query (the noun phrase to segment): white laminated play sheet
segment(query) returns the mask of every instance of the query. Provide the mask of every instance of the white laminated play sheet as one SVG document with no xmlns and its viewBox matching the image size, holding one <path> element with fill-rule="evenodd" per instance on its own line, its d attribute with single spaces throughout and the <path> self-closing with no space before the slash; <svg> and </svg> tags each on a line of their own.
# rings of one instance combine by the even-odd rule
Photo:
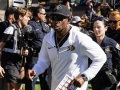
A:
<svg viewBox="0 0 120 90">
<path fill-rule="evenodd" d="M 65 76 L 60 83 L 55 90 L 75 90 L 77 88 L 73 85 L 70 89 L 69 85 L 70 83 L 73 79 L 73 78 L 66 74 Z"/>
</svg>

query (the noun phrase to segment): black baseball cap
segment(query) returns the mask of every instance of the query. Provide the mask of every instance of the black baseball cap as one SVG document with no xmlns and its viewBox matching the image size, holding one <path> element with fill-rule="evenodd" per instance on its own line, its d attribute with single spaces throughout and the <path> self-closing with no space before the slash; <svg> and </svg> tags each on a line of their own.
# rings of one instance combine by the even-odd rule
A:
<svg viewBox="0 0 120 90">
<path fill-rule="evenodd" d="M 5 16 L 8 16 L 10 14 L 14 14 L 16 10 L 16 8 L 12 7 L 8 7 L 5 12 Z"/>
<path fill-rule="evenodd" d="M 60 4 L 58 5 L 57 5 L 51 14 L 52 15 L 60 15 L 66 17 L 68 17 L 69 19 L 70 15 L 70 10 L 64 5 Z"/>
</svg>

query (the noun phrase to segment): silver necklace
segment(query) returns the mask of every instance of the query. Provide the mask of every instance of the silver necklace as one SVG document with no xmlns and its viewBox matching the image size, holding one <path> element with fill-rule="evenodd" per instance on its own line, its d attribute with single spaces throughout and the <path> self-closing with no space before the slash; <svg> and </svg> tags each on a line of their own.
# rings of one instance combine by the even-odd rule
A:
<svg viewBox="0 0 120 90">
<path fill-rule="evenodd" d="M 69 32 L 65 34 L 59 41 L 58 43 L 57 32 L 56 35 L 56 42 L 58 49 L 60 44 L 68 34 Z"/>
</svg>

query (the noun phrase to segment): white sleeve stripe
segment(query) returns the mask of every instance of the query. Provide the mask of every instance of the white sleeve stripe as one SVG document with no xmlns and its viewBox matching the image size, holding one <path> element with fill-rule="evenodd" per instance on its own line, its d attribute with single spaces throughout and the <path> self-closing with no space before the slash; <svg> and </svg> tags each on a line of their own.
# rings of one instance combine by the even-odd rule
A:
<svg viewBox="0 0 120 90">
<path fill-rule="evenodd" d="M 6 28 L 4 32 L 6 34 L 13 34 L 13 32 L 14 28 L 11 26 L 7 28 Z"/>
</svg>

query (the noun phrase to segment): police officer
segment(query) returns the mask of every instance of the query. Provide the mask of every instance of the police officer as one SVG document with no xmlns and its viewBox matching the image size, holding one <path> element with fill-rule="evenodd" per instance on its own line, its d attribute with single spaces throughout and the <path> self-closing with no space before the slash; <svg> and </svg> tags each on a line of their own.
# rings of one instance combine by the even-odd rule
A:
<svg viewBox="0 0 120 90">
<path fill-rule="evenodd" d="M 23 50 L 22 47 L 24 46 L 21 45 L 22 37 L 22 26 L 23 28 L 27 24 L 30 19 L 31 13 L 27 8 L 19 8 L 15 11 L 14 16 L 15 14 L 16 23 L 11 25 L 4 31 L 3 36 L 1 39 L 0 44 L 0 63 L 2 60 L 2 64 L 0 66 L 0 76 L 1 78 L 5 77 L 7 82 L 8 90 L 22 90 L 22 84 L 21 80 L 22 76 L 21 75 L 22 71 L 21 71 L 23 60 L 22 62 L 22 57 L 28 55 L 28 50 Z M 21 50 L 22 48 L 22 51 Z"/>
<path fill-rule="evenodd" d="M 106 28 L 105 23 L 103 20 L 101 22 L 100 19 L 99 19 L 95 21 L 94 24 L 93 28 L 95 35 L 95 41 L 99 44 L 106 54 L 107 58 L 107 60 L 103 67 L 101 69 L 95 77 L 95 79 L 94 77 L 91 81 L 91 83 L 93 90 L 116 90 L 116 85 L 117 81 L 115 77 L 115 74 L 112 73 L 115 72 L 114 69 L 114 62 L 115 62 L 117 61 L 113 58 L 116 57 L 120 58 L 120 47 L 116 41 L 110 38 L 105 35 L 105 31 L 107 30 L 107 26 Z"/>
<path fill-rule="evenodd" d="M 39 7 L 33 7 L 32 9 L 33 15 L 33 19 L 29 21 L 29 25 L 33 26 L 32 27 L 31 36 L 30 34 L 31 39 L 29 41 L 29 46 L 31 49 L 31 55 L 29 56 L 32 56 L 27 59 L 27 69 L 31 69 L 37 62 L 38 58 L 38 54 L 41 48 L 42 44 L 43 37 L 50 31 L 49 27 L 45 22 L 46 19 L 45 18 L 46 14 L 45 9 L 41 6 L 37 6 Z M 45 79 L 46 77 L 46 73 L 43 73 L 43 74 L 39 76 L 41 88 L 41 90 L 49 90 L 47 83 Z M 26 90 L 35 90 L 35 86 L 36 80 L 38 78 L 35 78 L 31 83 L 30 79 L 29 82 L 27 79 L 26 84 Z"/>
<path fill-rule="evenodd" d="M 120 12 L 118 11 L 114 11 L 110 13 L 109 18 L 109 26 L 106 32 L 106 35 L 111 38 L 115 40 L 119 45 L 120 43 Z M 113 58 L 116 59 L 117 63 L 116 61 L 116 67 L 118 74 L 117 73 L 117 78 L 120 82 L 120 59 L 115 57 Z"/>
<path fill-rule="evenodd" d="M 106 32 L 106 35 L 111 38 L 115 40 L 116 42 L 120 44 L 120 12 L 118 11 L 114 11 L 110 13 L 109 18 L 109 26 Z"/>
</svg>

